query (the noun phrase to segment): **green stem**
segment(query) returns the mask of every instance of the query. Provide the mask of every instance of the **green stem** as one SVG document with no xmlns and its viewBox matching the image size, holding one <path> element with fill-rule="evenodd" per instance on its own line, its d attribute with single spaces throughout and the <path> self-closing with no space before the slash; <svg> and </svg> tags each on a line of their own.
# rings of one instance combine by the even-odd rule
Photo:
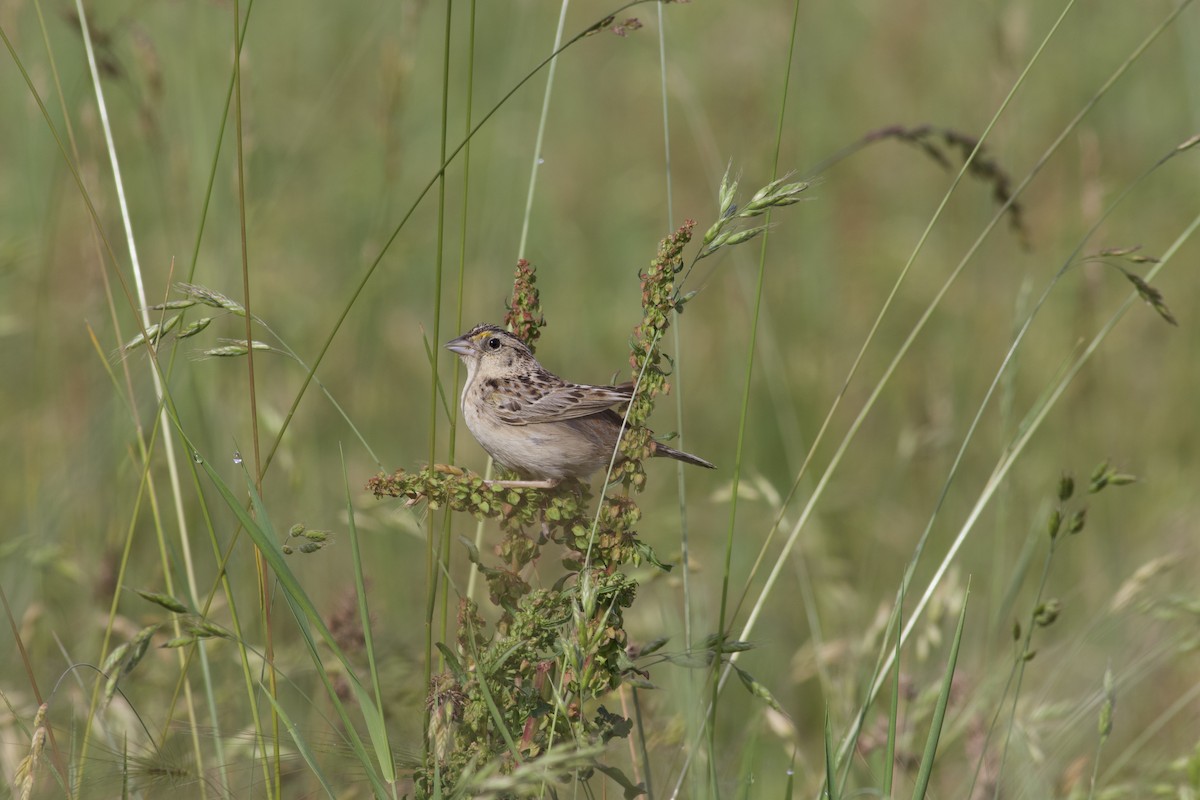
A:
<svg viewBox="0 0 1200 800">
<path fill-rule="evenodd" d="M 440 580 L 435 565 L 435 554 L 438 550 L 434 525 L 435 515 L 431 513 L 428 518 L 427 533 L 427 599 L 425 629 L 424 687 L 430 687 L 433 667 L 434 639 L 433 625 L 436 602 Z M 445 226 L 445 168 L 438 173 L 437 221 L 434 294 L 433 299 L 433 341 L 435 347 L 441 340 L 440 328 Z M 446 164 L 449 81 L 453 0 L 448 0 L 446 6 L 443 51 L 443 69 L 439 149 L 439 162 Z M 431 358 L 430 412 L 429 423 L 430 436 L 429 463 L 436 464 L 439 378 L 439 359 Z M 431 709 L 426 705 L 423 723 L 423 732 L 428 733 Z M 448 526 L 449 510 L 443 513 L 443 522 Z M 424 755 L 429 756 L 428 747 Z"/>
<path fill-rule="evenodd" d="M 738 506 L 738 498 L 757 339 L 762 300 L 771 214 L 769 209 L 764 217 L 765 229 L 761 236 L 760 254 L 750 335 L 745 358 L 746 364 L 739 417 L 737 440 L 731 486 L 731 504 L 723 564 L 721 595 L 711 681 L 711 698 L 707 723 L 710 765 L 716 761 L 716 728 L 718 701 L 721 682 L 722 647 L 726 633 L 730 583 L 730 575 Z M 792 67 L 794 62 L 800 5 L 798 0 L 794 5 L 793 24 L 781 96 L 770 181 L 777 178 Z M 715 782 L 712 787 L 713 796 L 718 796 Z"/>
</svg>

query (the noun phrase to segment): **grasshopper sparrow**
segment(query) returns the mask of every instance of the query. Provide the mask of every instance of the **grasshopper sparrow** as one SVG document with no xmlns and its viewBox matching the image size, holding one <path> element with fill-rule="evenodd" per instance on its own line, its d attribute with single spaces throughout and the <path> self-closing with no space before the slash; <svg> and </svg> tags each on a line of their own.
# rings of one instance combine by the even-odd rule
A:
<svg viewBox="0 0 1200 800">
<path fill-rule="evenodd" d="M 497 326 L 482 324 L 444 345 L 464 361 L 468 373 L 461 397 L 461 409 L 468 428 L 484 449 L 500 464 L 531 480 L 508 482 L 512 485 L 552 486 L 565 478 L 584 479 L 610 464 L 621 431 L 622 417 L 612 408 L 629 402 L 633 395 L 633 383 L 610 386 L 576 384 L 564 380 L 544 369 L 523 342 Z M 702 458 L 654 442 L 653 454 L 712 469 L 714 465 Z"/>
</svg>

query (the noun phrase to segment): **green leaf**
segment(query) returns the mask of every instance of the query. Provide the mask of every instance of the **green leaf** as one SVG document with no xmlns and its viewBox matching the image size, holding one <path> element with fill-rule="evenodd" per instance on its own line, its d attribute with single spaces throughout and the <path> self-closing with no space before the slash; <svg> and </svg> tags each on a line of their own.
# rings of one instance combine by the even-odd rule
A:
<svg viewBox="0 0 1200 800">
<path fill-rule="evenodd" d="M 635 539 L 635 545 L 636 553 L 639 558 L 643 559 L 657 568 L 665 572 L 669 572 L 673 569 L 673 565 L 662 562 L 657 555 L 651 546 L 640 539 Z"/>
<path fill-rule="evenodd" d="M 452 674 L 457 682 L 461 685 L 466 685 L 469 679 L 465 670 L 454 652 L 441 642 L 437 642 L 435 645 L 442 654 Z"/>
</svg>

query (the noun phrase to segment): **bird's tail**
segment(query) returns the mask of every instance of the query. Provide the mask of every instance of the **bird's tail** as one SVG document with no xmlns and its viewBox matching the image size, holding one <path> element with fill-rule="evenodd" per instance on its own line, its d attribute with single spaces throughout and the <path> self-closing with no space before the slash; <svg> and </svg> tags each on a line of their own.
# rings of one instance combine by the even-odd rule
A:
<svg viewBox="0 0 1200 800">
<path fill-rule="evenodd" d="M 715 465 L 699 457 L 670 447 L 660 442 L 655 442 L 654 455 L 671 458 L 685 463 L 710 469 L 716 469 Z"/>
</svg>

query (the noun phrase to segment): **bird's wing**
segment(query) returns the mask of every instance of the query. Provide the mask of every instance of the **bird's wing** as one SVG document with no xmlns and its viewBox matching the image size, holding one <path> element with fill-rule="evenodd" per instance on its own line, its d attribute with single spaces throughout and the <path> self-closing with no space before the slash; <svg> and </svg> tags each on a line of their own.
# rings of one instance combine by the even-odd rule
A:
<svg viewBox="0 0 1200 800">
<path fill-rule="evenodd" d="M 560 383 L 553 386 L 541 386 L 535 390 L 516 393 L 506 393 L 505 402 L 496 403 L 498 419 L 508 424 L 517 425 L 536 424 L 574 419 L 591 415 L 620 404 L 627 403 L 633 396 L 633 384 L 624 384 L 617 386 L 602 386 Z"/>
</svg>

